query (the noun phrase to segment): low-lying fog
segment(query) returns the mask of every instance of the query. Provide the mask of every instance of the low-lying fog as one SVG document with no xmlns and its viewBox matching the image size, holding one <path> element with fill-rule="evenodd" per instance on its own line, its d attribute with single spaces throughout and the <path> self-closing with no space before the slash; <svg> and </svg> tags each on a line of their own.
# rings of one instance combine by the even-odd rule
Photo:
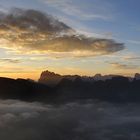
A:
<svg viewBox="0 0 140 140">
<path fill-rule="evenodd" d="M 139 140 L 140 138 L 140 104 L 113 104 L 105 102 L 93 101 L 88 101 L 84 103 L 71 103 L 63 105 L 48 105 L 36 102 L 31 103 L 23 102 L 16 100 L 0 100 L 0 139 L 3 140 Z"/>
</svg>

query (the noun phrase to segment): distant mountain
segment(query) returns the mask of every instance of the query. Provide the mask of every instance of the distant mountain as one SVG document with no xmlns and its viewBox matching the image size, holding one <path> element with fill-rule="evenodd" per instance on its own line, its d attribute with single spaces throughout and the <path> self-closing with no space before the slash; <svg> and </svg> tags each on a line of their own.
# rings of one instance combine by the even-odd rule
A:
<svg viewBox="0 0 140 140">
<path fill-rule="evenodd" d="M 140 80 L 140 74 L 138 73 L 135 74 L 135 79 L 138 80 Z"/>
<path fill-rule="evenodd" d="M 43 71 L 40 76 L 39 81 L 38 79 L 39 83 L 41 83 L 46 84 L 50 86 L 54 86 L 58 84 L 62 79 L 67 79 L 73 81 L 77 78 L 79 78 L 83 81 L 93 82 L 94 81 L 100 81 L 98 80 L 104 81 L 109 79 L 113 79 L 111 78 L 116 77 L 120 75 L 106 75 L 102 76 L 101 74 L 97 74 L 94 76 L 87 76 L 71 75 L 63 75 L 57 74 L 53 72 L 51 72 L 47 70 L 45 71 Z M 132 78 L 128 77 L 130 81 L 131 79 L 132 81 Z"/>
<path fill-rule="evenodd" d="M 99 81 L 100 80 L 104 81 L 108 79 L 112 79 L 112 78 L 120 75 L 106 75 L 102 76 L 101 74 L 95 74 L 97 75 L 93 76 L 93 78 L 95 81 Z"/>
<path fill-rule="evenodd" d="M 61 80 L 65 78 L 73 81 L 74 80 L 79 77 L 81 76 L 75 75 L 66 75 L 64 76 L 54 73 L 55 72 L 51 72 L 47 70 L 48 71 L 43 71 L 41 74 L 39 81 L 39 83 L 48 84 L 46 85 L 52 86 L 57 85 Z"/>
<path fill-rule="evenodd" d="M 46 71 L 41 74 L 40 82 L 36 82 L 32 80 L 27 79 L 13 79 L 0 77 L 0 99 L 15 99 L 32 102 L 33 101 L 39 101 L 47 103 L 64 103 L 73 101 L 78 100 L 94 99 L 107 101 L 110 102 L 140 102 L 140 80 L 139 78 L 140 74 L 135 74 L 134 78 L 130 80 L 128 77 L 111 75 L 105 76 L 98 74 L 92 77 L 81 76 L 75 75 L 67 75 L 63 76 L 58 74 L 53 73 L 53 72 Z"/>
</svg>

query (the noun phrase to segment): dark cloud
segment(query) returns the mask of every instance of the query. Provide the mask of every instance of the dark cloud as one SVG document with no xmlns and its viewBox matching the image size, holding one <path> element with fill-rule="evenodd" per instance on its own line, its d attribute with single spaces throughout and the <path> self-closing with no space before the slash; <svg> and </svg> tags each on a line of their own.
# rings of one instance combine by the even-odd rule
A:
<svg viewBox="0 0 140 140">
<path fill-rule="evenodd" d="M 21 63 L 21 60 L 17 59 L 7 58 L 0 58 L 0 62 L 4 62 L 13 63 Z"/>
<path fill-rule="evenodd" d="M 135 69 L 140 67 L 138 65 L 128 64 L 123 64 L 116 62 L 112 63 L 109 63 L 114 67 L 120 69 Z"/>
<path fill-rule="evenodd" d="M 59 21 L 51 16 L 35 10 L 11 9 L 13 10 L 10 11 L 6 14 L 1 13 L 0 20 L 0 37 L 1 35 L 0 41 L 3 45 L 0 47 L 10 48 L 23 53 L 34 53 L 32 52 L 41 53 L 58 53 L 60 54 L 65 53 L 69 54 L 67 56 L 71 55 L 74 56 L 94 56 L 98 55 L 111 54 L 120 51 L 124 49 L 124 44 L 115 42 L 114 40 L 108 39 L 102 39 L 90 38 L 83 35 L 77 35 L 76 31 L 75 31 L 71 28 L 65 24 Z"/>
<path fill-rule="evenodd" d="M 137 140 L 140 138 L 139 132 L 140 126 L 140 121 L 139 104 L 126 104 L 117 105 L 104 102 L 88 101 L 83 104 L 79 103 L 71 103 L 63 105 L 55 106 L 57 105 L 47 105 L 35 102 L 31 103 L 24 102 L 13 100 L 0 100 L 0 139 L 5 140 L 23 140 L 27 139 L 34 140 L 77 140 L 94 140 L 92 139 L 101 140 L 132 140 L 130 139 Z"/>
<path fill-rule="evenodd" d="M 10 10 L 8 14 L 3 15 L 1 19 L 1 24 L 2 24 L 8 28 L 6 29 L 11 29 L 16 28 L 20 30 L 18 31 L 31 31 L 29 30 L 36 32 L 34 31 L 41 32 L 45 32 L 50 33 L 50 34 L 59 32 L 66 31 L 70 30 L 71 28 L 64 24 L 65 23 L 60 22 L 49 15 L 43 13 L 35 10 L 24 10 L 16 8 L 15 8 L 11 10 Z"/>
</svg>

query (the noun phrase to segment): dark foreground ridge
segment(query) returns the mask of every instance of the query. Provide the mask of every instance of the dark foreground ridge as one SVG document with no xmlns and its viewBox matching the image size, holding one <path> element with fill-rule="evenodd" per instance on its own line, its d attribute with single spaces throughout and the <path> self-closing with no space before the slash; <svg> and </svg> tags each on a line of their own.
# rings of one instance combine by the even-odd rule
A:
<svg viewBox="0 0 140 140">
<path fill-rule="evenodd" d="M 47 103 L 67 102 L 76 100 L 95 99 L 111 102 L 140 102 L 140 75 L 136 74 L 134 78 L 132 78 L 121 76 L 114 76 L 106 78 L 100 79 L 103 78 L 99 75 L 94 76 L 95 77 L 81 77 L 77 75 L 75 76 L 62 76 L 54 73 L 50 73 L 47 71 L 47 77 L 44 76 L 43 82 L 42 83 L 41 79 L 37 82 L 31 80 L 19 79 L 13 80 L 15 79 L 4 78 L 0 77 L 0 99 L 17 99 L 25 101 L 41 101 Z M 56 80 L 55 82 L 56 77 L 59 80 Z M 45 84 L 45 80 L 46 78 L 46 82 Z M 53 81 L 55 81 L 54 85 Z"/>
<path fill-rule="evenodd" d="M 17 99 L 25 101 L 37 101 L 42 100 L 45 96 L 45 98 L 51 96 L 49 95 L 53 95 L 49 93 L 51 93 L 51 88 L 46 85 L 41 84 L 33 81 L 32 80 L 18 79 L 15 80 L 15 79 L 6 78 L 0 77 L 0 98 L 3 99 Z"/>
</svg>

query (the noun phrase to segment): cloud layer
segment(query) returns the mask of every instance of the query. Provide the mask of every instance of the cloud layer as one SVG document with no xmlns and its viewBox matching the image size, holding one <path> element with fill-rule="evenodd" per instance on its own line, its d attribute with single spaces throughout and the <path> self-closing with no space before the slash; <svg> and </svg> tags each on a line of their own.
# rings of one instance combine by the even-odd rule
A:
<svg viewBox="0 0 140 140">
<path fill-rule="evenodd" d="M 139 68 L 139 66 L 138 65 L 130 64 L 123 64 L 115 62 L 110 64 L 112 65 L 112 66 L 118 69 L 123 69 L 128 70 L 126 69 L 131 70 L 132 69 L 133 70 Z"/>
<path fill-rule="evenodd" d="M 131 139 L 136 140 L 140 139 L 139 131 L 140 127 L 140 121 L 139 104 L 124 104 L 118 105 L 106 103 L 107 102 L 88 101 L 83 104 L 79 103 L 71 103 L 63 105 L 58 106 L 54 105 L 47 105 L 35 102 L 31 103 L 24 102 L 13 100 L 0 100 L 0 139 L 5 140 L 23 140 L 27 139 L 34 140 L 77 140 L 94 140 L 92 139 L 101 140 L 129 140 Z"/>
<path fill-rule="evenodd" d="M 14 50 L 15 52 L 22 53 L 33 53 L 58 54 L 63 56 L 65 53 L 65 56 L 73 56 L 77 57 L 86 56 L 95 56 L 100 55 L 111 54 L 120 51 L 124 49 L 124 45 L 121 43 L 117 43 L 113 40 L 109 39 L 104 39 L 90 38 L 83 35 L 78 35 L 75 30 L 74 30 L 65 24 L 59 21 L 51 16 L 35 10 L 34 10 L 13 9 L 7 13 L 2 13 L 1 11 L 0 18 L 0 43 L 1 43 L 0 47 Z"/>
<path fill-rule="evenodd" d="M 0 58 L 0 62 L 7 63 L 5 62 L 11 63 L 15 63 L 16 64 L 21 62 L 22 61 L 18 59 L 6 58 Z"/>
</svg>

